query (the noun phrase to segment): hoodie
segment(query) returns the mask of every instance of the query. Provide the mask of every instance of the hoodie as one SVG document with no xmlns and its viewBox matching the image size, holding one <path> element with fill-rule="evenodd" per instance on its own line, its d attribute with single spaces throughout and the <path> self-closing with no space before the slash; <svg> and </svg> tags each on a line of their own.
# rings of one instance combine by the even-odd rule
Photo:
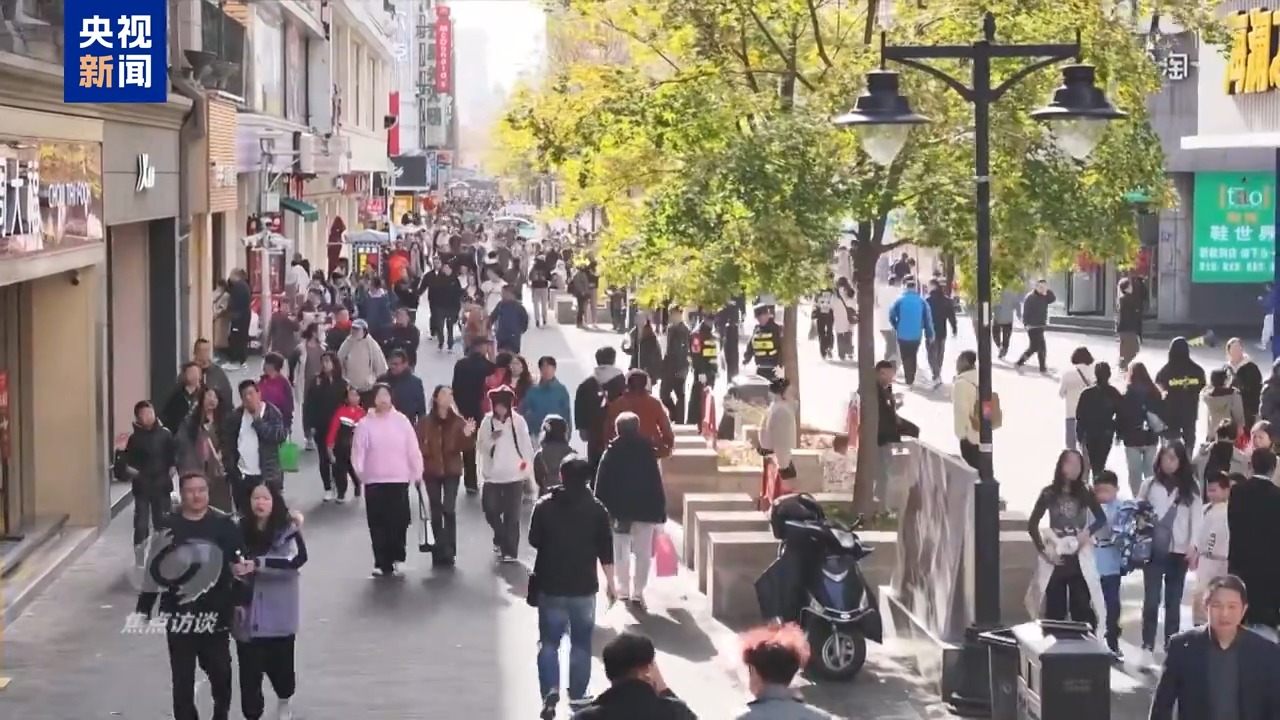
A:
<svg viewBox="0 0 1280 720">
<path fill-rule="evenodd" d="M 1203 368 L 1191 358 L 1189 345 L 1185 337 L 1177 337 L 1170 342 L 1167 362 L 1159 371 L 1154 379 L 1157 386 L 1165 392 L 1166 414 L 1162 417 L 1172 430 L 1187 428 L 1195 428 L 1198 415 L 1200 395 L 1206 384 L 1206 376 Z"/>
<path fill-rule="evenodd" d="M 526 420 L 511 408 L 515 393 L 508 387 L 504 386 L 492 390 L 489 394 L 491 404 L 506 405 L 508 412 L 506 417 L 498 419 L 491 410 L 482 419 L 476 431 L 476 455 L 479 475 L 483 482 L 504 484 L 524 481 L 532 475 L 531 463 L 535 456 Z"/>
<path fill-rule="evenodd" d="M 529 388 L 520 403 L 521 412 L 534 433 L 539 433 L 544 419 L 551 415 L 557 415 L 567 421 L 571 420 L 571 404 L 568 391 L 560 381 L 554 377 L 547 381 L 540 381 Z"/>
<path fill-rule="evenodd" d="M 952 335 L 958 334 L 954 301 L 940 289 L 935 288 L 930 291 L 926 299 L 931 315 L 935 337 L 944 339 L 948 337 L 948 325 Z"/>
<path fill-rule="evenodd" d="M 979 392 L 978 387 L 978 374 L 976 368 L 970 368 L 956 374 L 952 384 L 953 430 L 957 438 L 976 445 L 980 440 L 980 429 L 974 422 L 978 405 Z"/>
<path fill-rule="evenodd" d="M 918 342 L 925 338 L 932 340 L 934 336 L 934 320 L 928 304 L 915 289 L 908 289 L 894 302 L 889 312 L 889 319 L 900 340 L 911 342 Z"/>
<path fill-rule="evenodd" d="M 580 383 L 575 393 L 573 416 L 575 429 L 587 437 L 589 457 L 598 458 L 603 451 L 606 443 L 606 434 L 605 421 L 608 405 L 623 394 L 625 390 L 625 379 L 622 371 L 614 365 L 597 366 L 590 377 Z"/>
<path fill-rule="evenodd" d="M 280 373 L 274 376 L 268 376 L 263 374 L 258 381 L 258 389 L 263 399 L 276 407 L 280 412 L 284 420 L 286 427 L 291 428 L 293 420 L 295 408 L 293 387 L 286 376 Z"/>
<path fill-rule="evenodd" d="M 352 465 L 361 482 L 366 485 L 377 484 L 416 483 L 422 481 L 424 468 L 423 458 L 415 429 L 406 416 L 394 408 L 384 413 L 370 412 L 355 427 L 352 451 Z"/>
<path fill-rule="evenodd" d="M 1232 387 L 1207 387 L 1202 392 L 1202 399 L 1208 414 L 1207 431 L 1207 439 L 1212 440 L 1216 435 L 1216 430 L 1223 420 L 1229 420 L 1239 429 L 1245 428 L 1245 420 L 1240 393 Z"/>
<path fill-rule="evenodd" d="M 345 375 L 351 386 L 362 392 L 366 392 L 372 388 L 380 376 L 387 372 L 387 363 L 382 349 L 367 331 L 368 325 L 362 320 L 357 320 L 352 327 L 365 330 L 363 337 L 358 337 L 354 332 L 345 340 L 337 352 L 339 359 L 343 365 Z"/>
<path fill-rule="evenodd" d="M 993 312 L 993 324 L 1008 325 L 1013 323 L 1016 316 L 1022 300 L 1021 296 L 1017 291 L 1010 289 L 1005 289 L 1001 293 Z"/>
</svg>

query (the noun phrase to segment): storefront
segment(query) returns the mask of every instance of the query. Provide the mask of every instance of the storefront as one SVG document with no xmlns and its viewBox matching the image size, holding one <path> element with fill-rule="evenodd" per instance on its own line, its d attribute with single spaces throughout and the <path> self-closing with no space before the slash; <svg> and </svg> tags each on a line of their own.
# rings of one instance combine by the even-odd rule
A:
<svg viewBox="0 0 1280 720">
<path fill-rule="evenodd" d="M 188 155 L 187 167 L 205 171 L 193 170 L 187 182 L 188 204 L 192 217 L 191 236 L 189 241 L 188 286 L 191 290 L 188 309 L 192 336 L 220 341 L 213 337 L 213 302 L 215 283 L 226 279 L 231 271 L 244 262 L 238 253 L 240 233 L 235 221 L 239 205 L 237 190 L 236 139 L 238 124 L 238 98 L 215 91 L 207 93 L 205 136 L 183 148 Z"/>
<path fill-rule="evenodd" d="M 180 267 L 178 245 L 179 181 L 179 135 L 177 129 L 163 129 L 120 122 L 106 122 L 104 128 L 102 168 L 104 218 L 106 226 L 107 359 L 109 430 L 114 439 L 130 432 L 134 403 L 143 398 L 161 404 L 171 389 L 179 367 L 188 351 L 180 340 L 185 334 L 180 309 L 180 282 L 184 269 Z"/>
<path fill-rule="evenodd" d="M 0 529 L 5 537 L 19 537 L 40 521 L 65 518 L 74 525 L 98 526 L 106 517 L 104 380 L 106 320 L 105 303 L 106 221 L 104 216 L 102 162 L 104 121 L 0 106 L 0 187 L 5 188 L 0 210 Z"/>
</svg>

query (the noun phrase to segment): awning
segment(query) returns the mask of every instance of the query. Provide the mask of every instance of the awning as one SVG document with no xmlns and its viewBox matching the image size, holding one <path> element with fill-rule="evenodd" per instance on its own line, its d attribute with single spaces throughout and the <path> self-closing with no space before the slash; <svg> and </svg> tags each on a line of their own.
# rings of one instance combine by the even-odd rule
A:
<svg viewBox="0 0 1280 720">
<path fill-rule="evenodd" d="M 281 197 L 279 201 L 280 207 L 284 210 L 291 212 L 297 215 L 307 222 L 316 222 L 319 216 L 317 208 L 313 205 L 298 199 L 286 197 Z"/>
</svg>

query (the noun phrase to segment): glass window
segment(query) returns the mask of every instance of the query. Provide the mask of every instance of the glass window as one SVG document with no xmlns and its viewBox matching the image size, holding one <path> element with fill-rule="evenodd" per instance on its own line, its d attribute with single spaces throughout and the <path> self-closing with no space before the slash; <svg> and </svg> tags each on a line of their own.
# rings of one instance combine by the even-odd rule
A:
<svg viewBox="0 0 1280 720">
<path fill-rule="evenodd" d="M 282 21 L 272 13 L 259 7 L 256 11 L 256 16 L 252 31 L 254 64 L 251 106 L 257 112 L 284 117 L 284 35 Z"/>
<path fill-rule="evenodd" d="M 354 80 L 353 96 L 354 106 L 354 113 L 353 124 L 358 127 L 365 127 L 365 108 L 366 102 L 362 92 L 364 68 L 360 62 L 360 54 L 357 47 L 353 53 L 353 66 L 351 74 Z"/>
<path fill-rule="evenodd" d="M 286 29 L 284 54 L 285 58 L 285 118 L 300 124 L 307 124 L 309 119 L 308 98 L 307 56 L 309 41 L 296 25 L 289 24 Z"/>
<path fill-rule="evenodd" d="M 64 28 L 62 3 L 47 2 L 43 0 L 6 0 L 2 5 L 4 22 L 0 22 L 0 51 L 11 53 L 61 65 L 63 61 L 63 42 Z"/>
<path fill-rule="evenodd" d="M 378 114 L 374 109 L 381 100 L 378 96 L 378 86 L 377 79 L 379 76 L 377 69 L 377 62 L 375 58 L 368 58 L 367 63 L 369 81 L 368 92 L 370 93 L 369 104 L 369 122 L 368 127 L 376 130 L 380 128 L 379 121 L 375 121 Z"/>
</svg>

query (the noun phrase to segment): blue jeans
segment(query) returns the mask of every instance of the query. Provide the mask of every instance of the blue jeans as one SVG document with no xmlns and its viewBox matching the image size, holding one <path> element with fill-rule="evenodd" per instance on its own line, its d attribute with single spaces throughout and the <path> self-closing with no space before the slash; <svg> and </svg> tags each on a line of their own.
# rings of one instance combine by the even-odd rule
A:
<svg viewBox="0 0 1280 720">
<path fill-rule="evenodd" d="M 1131 491 L 1135 499 L 1143 482 L 1152 475 L 1156 456 L 1159 448 L 1156 444 L 1151 446 L 1125 447 L 1125 455 L 1128 472 L 1128 478 Z"/>
<path fill-rule="evenodd" d="M 1122 575 L 1116 574 L 1100 576 L 1100 583 L 1107 619 L 1107 626 L 1104 630 L 1108 648 L 1115 652 L 1118 648 L 1118 640 L 1120 632 L 1119 625 L 1121 610 L 1121 599 L 1120 595 Z"/>
<path fill-rule="evenodd" d="M 538 600 L 539 647 L 537 657 L 537 667 L 542 698 L 559 693 L 561 686 L 559 651 L 563 639 L 567 633 L 570 642 L 569 663 L 569 700 L 585 698 L 590 678 L 596 601 L 595 596 L 566 597 L 541 595 Z"/>
<path fill-rule="evenodd" d="M 1144 648 L 1155 649 L 1155 639 L 1161 601 L 1164 605 L 1163 637 L 1165 642 L 1180 629 L 1181 604 L 1188 569 L 1185 555 L 1171 553 L 1153 559 L 1143 570 L 1144 596 L 1142 614 L 1142 643 Z"/>
<path fill-rule="evenodd" d="M 1064 426 L 1065 434 L 1065 448 L 1072 450 L 1076 450 L 1078 446 L 1077 431 L 1076 433 L 1077 421 L 1073 416 L 1072 418 L 1065 418 Z"/>
</svg>

